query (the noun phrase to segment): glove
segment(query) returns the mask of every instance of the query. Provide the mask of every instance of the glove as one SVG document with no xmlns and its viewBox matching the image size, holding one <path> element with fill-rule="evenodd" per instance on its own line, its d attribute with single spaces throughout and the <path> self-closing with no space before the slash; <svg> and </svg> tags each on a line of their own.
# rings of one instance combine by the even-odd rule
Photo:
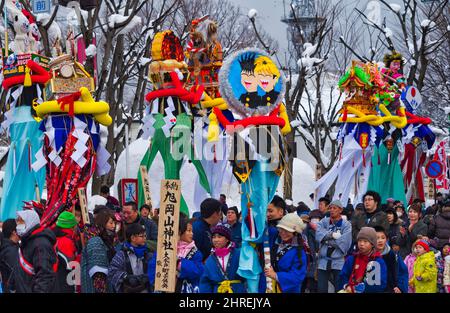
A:
<svg viewBox="0 0 450 313">
<path fill-rule="evenodd" d="M 336 240 L 337 240 L 342 236 L 340 232 L 338 231 L 332 233 L 332 238 Z"/>
</svg>

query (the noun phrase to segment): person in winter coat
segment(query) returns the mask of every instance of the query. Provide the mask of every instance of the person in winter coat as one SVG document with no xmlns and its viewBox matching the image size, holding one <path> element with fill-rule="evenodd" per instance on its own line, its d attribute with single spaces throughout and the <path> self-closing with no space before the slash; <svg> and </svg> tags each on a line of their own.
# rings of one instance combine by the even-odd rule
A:
<svg viewBox="0 0 450 313">
<path fill-rule="evenodd" d="M 129 225 L 136 223 L 143 225 L 145 227 L 146 231 L 147 240 L 153 241 L 157 241 L 158 233 L 158 228 L 156 224 L 152 219 L 142 218 L 139 214 L 136 202 L 128 202 L 123 206 L 122 211 L 125 222 L 125 229 Z"/>
<path fill-rule="evenodd" d="M 387 243 L 388 239 L 388 235 L 385 230 L 380 227 L 376 227 L 375 230 L 377 234 L 377 244 L 376 248 L 378 252 L 380 252 L 386 264 L 387 270 L 387 286 L 385 292 L 392 293 L 407 293 L 408 285 L 408 272 L 404 270 L 402 272 L 401 269 L 407 268 L 403 261 L 390 247 Z"/>
<path fill-rule="evenodd" d="M 278 223 L 286 213 L 286 203 L 282 198 L 277 195 L 275 195 L 272 200 L 269 204 L 267 208 L 268 231 L 269 237 L 269 246 L 271 247 L 274 245 L 275 241 L 278 236 L 278 230 L 277 225 Z"/>
<path fill-rule="evenodd" d="M 78 253 L 79 249 L 77 246 L 77 240 L 75 232 L 75 228 L 78 224 L 75 216 L 71 212 L 65 211 L 60 214 L 57 220 L 55 229 L 53 230 L 56 237 L 57 245 L 58 262 L 57 281 L 57 288 L 59 293 L 74 293 L 79 285 L 75 280 L 68 284 L 68 278 L 73 269 L 73 262 L 79 263 L 81 260 L 81 254 Z"/>
<path fill-rule="evenodd" d="M 440 250 L 444 244 L 448 242 L 450 237 L 450 201 L 446 201 L 443 206 L 440 213 L 433 218 L 430 223 L 428 230 L 428 237 L 436 242 L 436 248 Z"/>
<path fill-rule="evenodd" d="M 332 282 L 336 291 L 338 284 L 338 278 L 344 264 L 347 251 L 349 250 L 352 244 L 352 234 L 351 223 L 343 219 L 341 215 L 343 211 L 343 206 L 339 200 L 335 200 L 330 203 L 329 207 L 330 217 L 326 217 L 318 223 L 316 233 L 316 239 L 319 243 L 318 280 L 318 293 L 328 293 L 328 280 Z"/>
<path fill-rule="evenodd" d="M 435 258 L 434 253 L 430 250 L 429 243 L 424 240 L 418 240 L 414 245 L 414 247 L 417 257 L 416 261 L 414 265 L 413 277 L 410 279 L 409 284 L 414 287 L 416 293 L 437 293 L 437 270 Z"/>
<path fill-rule="evenodd" d="M 443 286 L 445 293 L 450 293 L 450 243 L 448 243 L 444 245 L 443 250 L 446 249 L 446 254 L 444 258 L 444 265 L 443 282 Z"/>
<path fill-rule="evenodd" d="M 428 230 L 426 225 L 421 219 L 421 204 L 412 204 L 408 211 L 408 221 L 400 229 L 401 236 L 398 241 L 400 248 L 400 255 L 404 258 L 409 254 L 415 241 L 423 236 L 426 236 Z"/>
<path fill-rule="evenodd" d="M 232 206 L 227 209 L 226 216 L 227 224 L 228 224 L 232 234 L 232 240 L 236 245 L 239 249 L 241 247 L 242 239 L 242 233 L 241 229 L 242 225 L 240 221 L 239 222 L 239 217 L 240 215 L 236 206 Z"/>
<path fill-rule="evenodd" d="M 357 236 L 358 252 L 355 253 L 347 258 L 339 276 L 339 293 L 379 293 L 385 291 L 387 284 L 387 270 L 386 265 L 380 253 L 376 251 L 377 241 L 377 233 L 372 227 L 362 227 Z"/>
<path fill-rule="evenodd" d="M 111 290 L 107 283 L 108 269 L 111 261 L 115 254 L 114 243 L 114 239 L 116 236 L 114 214 L 108 208 L 107 210 L 103 210 L 96 215 L 94 221 L 95 227 L 89 228 L 89 237 L 87 239 L 86 247 L 83 249 L 81 263 L 81 291 L 84 293 L 106 293 Z"/>
<path fill-rule="evenodd" d="M 363 227 L 371 227 L 380 226 L 388 232 L 390 228 L 386 213 L 381 210 L 381 197 L 377 192 L 373 191 L 367 191 L 363 197 L 364 207 L 364 213 L 353 216 L 351 221 L 352 227 L 352 237 L 354 242 L 358 241 L 357 240 L 357 236 L 360 231 Z"/>
<path fill-rule="evenodd" d="M 224 225 L 217 225 L 212 228 L 212 236 L 213 248 L 211 253 L 206 260 L 203 273 L 200 279 L 199 288 L 200 293 L 246 293 L 245 280 L 237 274 L 237 272 L 239 265 L 240 249 L 235 247 L 234 243 L 231 240 L 231 232 L 229 228 Z"/>
<path fill-rule="evenodd" d="M 18 264 L 15 268 L 13 276 L 15 289 L 17 293 L 50 293 L 56 291 L 56 274 L 57 268 L 56 239 L 55 235 L 50 229 L 42 228 L 40 225 L 39 215 L 33 210 L 26 210 L 17 212 L 16 227 L 16 231 L 21 239 L 19 250 L 19 257 Z"/>
<path fill-rule="evenodd" d="M 10 285 L 14 267 L 18 264 L 18 251 L 20 238 L 17 234 L 16 229 L 16 221 L 13 219 L 8 219 L 3 223 L 2 228 L 3 237 L 1 241 L 0 250 L 0 273 L 2 280 L 3 293 L 8 293 L 14 290 L 14 286 Z"/>
<path fill-rule="evenodd" d="M 389 225 L 390 225 L 388 235 L 388 239 L 390 247 L 397 253 L 400 249 L 399 243 L 401 235 L 400 229 L 402 226 L 403 222 L 402 220 L 398 218 L 396 210 L 393 207 L 392 209 L 388 209 L 384 212 L 386 213 Z"/>
<path fill-rule="evenodd" d="M 289 213 L 284 216 L 277 225 L 279 233 L 274 245 L 271 249 L 271 260 L 272 266 L 264 269 L 265 276 L 272 279 L 274 292 L 291 293 L 300 293 L 303 280 L 305 279 L 308 264 L 306 254 L 304 250 L 304 242 L 301 233 L 307 227 L 296 213 Z"/>
<path fill-rule="evenodd" d="M 145 243 L 146 237 L 146 228 L 138 223 L 130 224 L 126 229 L 126 241 L 119 252 L 116 253 L 111 261 L 108 270 L 108 280 L 110 283 L 114 292 L 121 293 L 149 293 L 152 289 L 148 277 L 148 263 L 152 256 L 148 248 Z"/>
<path fill-rule="evenodd" d="M 177 246 L 177 281 L 175 291 L 177 293 L 199 293 L 199 282 L 204 270 L 204 266 L 202 262 L 203 256 L 196 246 L 193 238 L 192 221 L 185 217 L 180 217 L 179 230 L 179 240 Z M 156 266 L 156 255 L 155 253 L 149 264 L 149 274 L 150 282 L 154 285 Z"/>
<path fill-rule="evenodd" d="M 212 246 L 212 239 L 211 228 L 217 225 L 222 219 L 222 203 L 216 199 L 211 198 L 207 198 L 201 203 L 200 207 L 200 211 L 201 217 L 193 222 L 193 238 L 195 242 L 197 247 L 201 251 L 203 258 L 204 262 L 210 254 Z"/>
<path fill-rule="evenodd" d="M 445 293 L 444 277 L 445 265 L 445 257 L 449 255 L 449 253 L 450 243 L 448 242 L 446 243 L 445 243 L 441 250 L 442 251 L 432 251 L 436 254 L 435 255 L 436 264 L 438 272 L 437 279 L 437 287 L 438 293 Z"/>
<path fill-rule="evenodd" d="M 417 256 L 414 248 L 412 248 L 411 253 L 406 256 L 404 260 L 405 265 L 406 264 L 408 272 L 408 293 L 415 293 L 415 291 L 414 287 L 409 284 L 409 282 L 412 278 L 414 274 L 414 264 L 417 258 Z"/>
</svg>

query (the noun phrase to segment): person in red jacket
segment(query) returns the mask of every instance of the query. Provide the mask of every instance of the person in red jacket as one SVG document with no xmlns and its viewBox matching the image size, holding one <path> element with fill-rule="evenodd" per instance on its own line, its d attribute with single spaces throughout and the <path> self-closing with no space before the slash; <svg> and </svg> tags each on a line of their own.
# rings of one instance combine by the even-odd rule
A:
<svg viewBox="0 0 450 313">
<path fill-rule="evenodd" d="M 75 216 L 71 212 L 65 211 L 60 214 L 57 220 L 55 229 L 54 230 L 57 242 L 57 251 L 59 263 L 57 275 L 57 291 L 63 293 L 72 293 L 76 292 L 77 288 L 80 284 L 79 274 L 76 273 L 80 263 L 81 257 L 80 253 L 79 240 L 76 235 L 75 228 L 78 224 Z"/>
</svg>

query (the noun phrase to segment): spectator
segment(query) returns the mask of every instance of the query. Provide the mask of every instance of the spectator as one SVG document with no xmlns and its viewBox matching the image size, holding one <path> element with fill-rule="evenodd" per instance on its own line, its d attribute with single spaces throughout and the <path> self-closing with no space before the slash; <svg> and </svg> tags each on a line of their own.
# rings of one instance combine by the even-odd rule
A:
<svg viewBox="0 0 450 313">
<path fill-rule="evenodd" d="M 268 227 L 269 239 L 269 243 L 270 247 L 272 247 L 278 235 L 278 230 L 276 226 L 281 219 L 286 213 L 286 203 L 282 198 L 277 195 L 275 195 L 272 200 L 269 204 L 267 210 Z"/>
<path fill-rule="evenodd" d="M 79 285 L 76 285 L 76 281 L 72 281 L 69 285 L 68 278 L 73 269 L 72 262 L 74 261 L 79 263 L 81 259 L 79 242 L 75 232 L 75 228 L 77 225 L 77 221 L 75 217 L 71 212 L 65 211 L 60 214 L 57 220 L 55 229 L 53 230 L 56 237 L 57 244 L 58 258 L 57 284 L 59 293 L 75 293 Z"/>
<path fill-rule="evenodd" d="M 330 203 L 330 201 L 327 197 L 323 197 L 319 199 L 319 207 L 318 209 L 321 214 L 321 218 L 323 218 L 327 216 L 329 216 L 328 211 L 328 207 Z"/>
<path fill-rule="evenodd" d="M 127 226 L 126 231 L 126 241 L 121 250 L 115 254 L 109 266 L 108 273 L 108 279 L 114 291 L 118 293 L 149 293 L 152 289 L 149 282 L 148 274 L 148 264 L 152 255 L 149 249 L 145 243 L 146 235 L 146 230 L 144 226 L 138 223 L 134 223 Z"/>
<path fill-rule="evenodd" d="M 406 210 L 402 203 L 400 202 L 394 206 L 394 208 L 396 211 L 397 215 L 399 219 L 406 220 L 407 218 Z"/>
<path fill-rule="evenodd" d="M 377 244 L 376 248 L 378 252 L 382 254 L 383 259 L 386 264 L 387 272 L 387 286 L 385 292 L 392 293 L 406 293 L 408 290 L 408 272 L 406 266 L 401 258 L 398 258 L 394 251 L 390 247 L 387 243 L 388 235 L 386 231 L 378 225 L 375 229 L 377 234 Z"/>
<path fill-rule="evenodd" d="M 429 238 L 436 242 L 436 248 L 440 250 L 446 242 L 448 243 L 450 236 L 450 201 L 446 201 L 443 205 L 439 214 L 432 219 L 427 232 Z"/>
<path fill-rule="evenodd" d="M 415 291 L 413 286 L 409 284 L 409 281 L 413 278 L 414 270 L 414 264 L 417 258 L 416 252 L 413 244 L 413 247 L 410 254 L 409 254 L 404 258 L 404 262 L 407 267 L 408 273 L 408 293 L 414 293 Z"/>
<path fill-rule="evenodd" d="M 342 270 L 339 276 L 339 288 L 340 292 L 349 293 L 373 293 L 382 292 L 386 289 L 387 281 L 387 272 L 386 265 L 380 253 L 376 251 L 377 239 L 377 235 L 374 229 L 370 227 L 362 227 L 357 236 L 358 252 L 347 257 Z M 376 262 L 376 265 L 371 262 Z"/>
<path fill-rule="evenodd" d="M 151 217 L 150 212 L 152 211 L 152 207 L 151 206 L 147 204 L 144 204 L 140 207 L 139 212 L 140 216 L 144 219 L 151 219 Z"/>
<path fill-rule="evenodd" d="M 388 198 L 386 201 L 386 210 L 388 209 L 392 209 L 394 206 L 395 199 L 391 198 Z"/>
<path fill-rule="evenodd" d="M 240 248 L 242 240 L 241 223 L 239 220 L 239 215 L 240 217 L 238 210 L 236 206 L 233 206 L 228 208 L 226 215 L 227 219 L 227 223 L 231 231 L 232 236 L 232 240 L 236 245 L 236 247 Z"/>
<path fill-rule="evenodd" d="M 226 202 L 226 195 L 224 194 L 220 194 L 220 196 L 219 200 L 221 203 L 222 204 L 221 207 L 223 215 L 226 216 L 228 210 L 228 206 Z"/>
<path fill-rule="evenodd" d="M 157 208 L 155 208 L 154 207 L 152 216 L 151 219 L 156 223 L 154 224 L 158 225 L 159 219 L 159 210 L 161 209 Z"/>
<path fill-rule="evenodd" d="M 140 216 L 138 212 L 137 205 L 135 202 L 128 202 L 123 206 L 122 211 L 125 221 L 125 227 L 126 227 L 132 224 L 138 223 L 145 227 L 147 239 L 151 241 L 156 241 L 158 236 L 158 228 L 154 221 L 150 219 L 145 219 Z"/>
<path fill-rule="evenodd" d="M 41 227 L 38 214 L 33 210 L 26 210 L 17 212 L 16 227 L 16 231 L 21 240 L 20 243 L 18 263 L 14 270 L 14 286 L 17 293 L 50 293 L 56 291 L 56 286 L 57 256 L 55 251 L 56 239 L 54 233 L 49 229 Z"/>
<path fill-rule="evenodd" d="M 212 244 L 211 238 L 212 236 L 210 228 L 217 225 L 222 218 L 222 203 L 215 199 L 211 198 L 207 198 L 201 203 L 200 208 L 201 218 L 193 222 L 193 235 L 197 248 L 201 251 L 203 258 L 203 262 L 207 259 L 211 252 Z"/>
<path fill-rule="evenodd" d="M 447 249 L 447 254 L 444 258 L 444 266 L 443 281 L 443 285 L 445 292 L 445 293 L 449 294 L 450 292 L 450 243 L 448 243 L 444 245 L 443 250 L 446 249 Z"/>
<path fill-rule="evenodd" d="M 380 196 L 377 192 L 371 191 L 367 191 L 363 197 L 364 205 L 364 211 L 362 214 L 354 216 L 351 221 L 352 227 L 353 240 L 355 243 L 357 235 L 362 228 L 363 227 L 371 227 L 380 226 L 385 230 L 389 231 L 389 225 L 386 213 L 381 210 L 380 206 L 381 200 Z"/>
<path fill-rule="evenodd" d="M 100 187 L 100 196 L 104 197 L 107 201 L 105 205 L 109 208 L 113 210 L 120 210 L 119 205 L 120 207 L 119 201 L 114 197 L 110 195 L 110 189 L 108 186 L 104 185 Z"/>
<path fill-rule="evenodd" d="M 335 200 L 329 205 L 330 217 L 326 217 L 317 224 L 316 239 L 319 244 L 318 278 L 318 293 L 328 293 L 328 282 L 331 281 L 336 291 L 338 287 L 338 278 L 344 264 L 347 251 L 350 249 L 352 242 L 352 234 L 350 222 L 343 219 L 341 215 L 343 210 L 342 204 L 339 200 Z"/>
<path fill-rule="evenodd" d="M 0 248 L 0 273 L 2 280 L 3 293 L 9 293 L 15 288 L 10 284 L 14 268 L 18 262 L 18 251 L 20 238 L 19 237 L 16 230 L 16 221 L 13 219 L 8 219 L 3 222 L 2 229 L 3 239 L 2 237 Z"/>
<path fill-rule="evenodd" d="M 244 283 L 244 279 L 237 274 L 239 263 L 240 249 L 235 247 L 234 243 L 231 240 L 231 232 L 228 227 L 221 225 L 217 225 L 212 228 L 212 236 L 213 248 L 211 253 L 206 260 L 203 274 L 200 279 L 199 291 L 202 293 L 242 293 L 246 292 Z"/>
<path fill-rule="evenodd" d="M 81 291 L 84 293 L 106 293 L 111 290 L 107 283 L 108 269 L 111 261 L 115 254 L 114 243 L 114 239 L 116 235 L 115 230 L 115 226 L 114 214 L 109 210 L 103 210 L 97 214 L 94 221 L 95 225 L 92 230 L 91 237 L 87 239 L 86 247 L 83 249 L 81 263 Z"/>
<path fill-rule="evenodd" d="M 279 230 L 279 234 L 274 246 L 271 249 L 271 260 L 272 266 L 264 269 L 265 276 L 272 279 L 276 282 L 274 292 L 291 293 L 300 293 L 302 283 L 306 276 L 307 266 L 307 258 L 301 233 L 307 227 L 296 213 L 287 213 L 276 226 Z"/>
<path fill-rule="evenodd" d="M 399 241 L 400 249 L 400 254 L 404 259 L 408 253 L 409 254 L 412 248 L 413 243 L 420 237 L 427 235 L 427 227 L 425 223 L 421 219 L 421 208 L 420 204 L 412 204 L 409 209 L 408 214 L 408 219 L 405 223 L 400 229 L 401 236 Z"/>
<path fill-rule="evenodd" d="M 430 250 L 429 243 L 424 240 L 418 240 L 415 244 L 414 248 L 417 258 L 414 264 L 414 273 L 409 283 L 415 288 L 415 293 L 437 293 L 437 270 L 434 253 Z"/>
<path fill-rule="evenodd" d="M 308 215 L 310 212 L 311 211 L 309 207 L 303 202 L 299 202 L 297 207 L 296 210 L 298 215 L 300 216 L 304 215 Z"/>
<path fill-rule="evenodd" d="M 401 233 L 400 234 L 400 229 L 402 226 L 403 222 L 402 220 L 398 218 L 395 208 L 391 208 L 386 210 L 386 213 L 389 224 L 389 228 L 388 237 L 390 247 L 397 253 L 400 249 L 400 245 L 399 245 Z"/>
</svg>

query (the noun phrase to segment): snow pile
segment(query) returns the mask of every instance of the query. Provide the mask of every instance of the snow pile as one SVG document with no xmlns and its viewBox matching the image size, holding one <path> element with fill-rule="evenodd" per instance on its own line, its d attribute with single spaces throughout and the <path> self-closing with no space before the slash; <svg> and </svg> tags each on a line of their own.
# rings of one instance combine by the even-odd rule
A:
<svg viewBox="0 0 450 313">
<path fill-rule="evenodd" d="M 86 52 L 85 52 L 87 57 L 93 57 L 97 54 L 97 50 L 95 45 L 91 44 L 86 48 Z"/>
<path fill-rule="evenodd" d="M 249 10 L 248 14 L 248 18 L 250 19 L 254 19 L 258 13 L 257 10 L 252 8 L 252 9 Z"/>
<path fill-rule="evenodd" d="M 388 5 L 390 6 L 390 8 L 397 13 L 400 12 L 401 8 L 401 6 L 397 4 L 393 3 L 392 3 Z"/>
<path fill-rule="evenodd" d="M 432 27 L 436 26 L 435 22 L 431 21 L 427 19 L 423 20 L 421 23 L 421 27 L 426 28 L 434 28 Z"/>
<path fill-rule="evenodd" d="M 311 207 L 312 203 L 308 195 L 313 192 L 314 171 L 305 161 L 295 158 L 293 165 L 293 183 L 292 200 L 295 205 L 301 200 Z M 198 175 L 192 163 L 185 162 L 182 167 L 180 174 L 182 185 L 182 192 L 190 211 L 190 215 L 200 209 L 194 205 L 195 181 Z M 159 193 L 161 180 L 164 178 L 164 165 L 161 157 L 158 153 L 149 171 L 149 183 L 154 208 L 159 207 L 160 197 Z M 139 165 L 149 146 L 149 141 L 140 138 L 131 143 L 129 147 L 129 178 L 137 178 Z M 240 211 L 241 203 L 241 198 L 239 185 L 233 176 L 229 174 L 229 180 L 223 182 L 221 193 L 224 193 L 227 197 L 227 202 L 228 206 L 237 206 Z M 111 189 L 112 195 L 117 195 L 117 185 L 120 179 L 125 178 L 126 172 L 125 163 L 125 151 L 123 151 L 119 157 L 114 178 L 114 185 Z M 283 194 L 283 177 L 282 176 L 276 192 L 279 196 Z M 88 201 L 93 202 L 92 197 Z"/>
<path fill-rule="evenodd" d="M 388 38 L 392 37 L 393 34 L 391 29 L 387 27 L 385 29 L 384 27 L 385 36 Z"/>
<path fill-rule="evenodd" d="M 310 71 L 313 67 L 318 65 L 324 61 L 323 59 L 312 57 L 314 58 L 308 57 L 303 57 L 297 61 L 297 65 L 301 68 L 305 68 L 307 70 L 305 71 Z"/>
<path fill-rule="evenodd" d="M 121 14 L 111 14 L 107 19 L 108 26 L 111 30 L 115 28 L 120 26 L 119 25 L 125 22 L 126 22 L 129 17 L 130 16 L 125 16 Z M 120 27 L 123 27 L 120 32 L 121 34 L 128 33 L 133 30 L 133 29 L 142 25 L 142 18 L 138 16 L 133 16 L 131 20 L 125 25 Z"/>
<path fill-rule="evenodd" d="M 142 57 L 141 57 L 139 61 L 139 65 L 141 66 L 145 66 L 151 62 L 151 59 L 150 58 Z"/>
</svg>

